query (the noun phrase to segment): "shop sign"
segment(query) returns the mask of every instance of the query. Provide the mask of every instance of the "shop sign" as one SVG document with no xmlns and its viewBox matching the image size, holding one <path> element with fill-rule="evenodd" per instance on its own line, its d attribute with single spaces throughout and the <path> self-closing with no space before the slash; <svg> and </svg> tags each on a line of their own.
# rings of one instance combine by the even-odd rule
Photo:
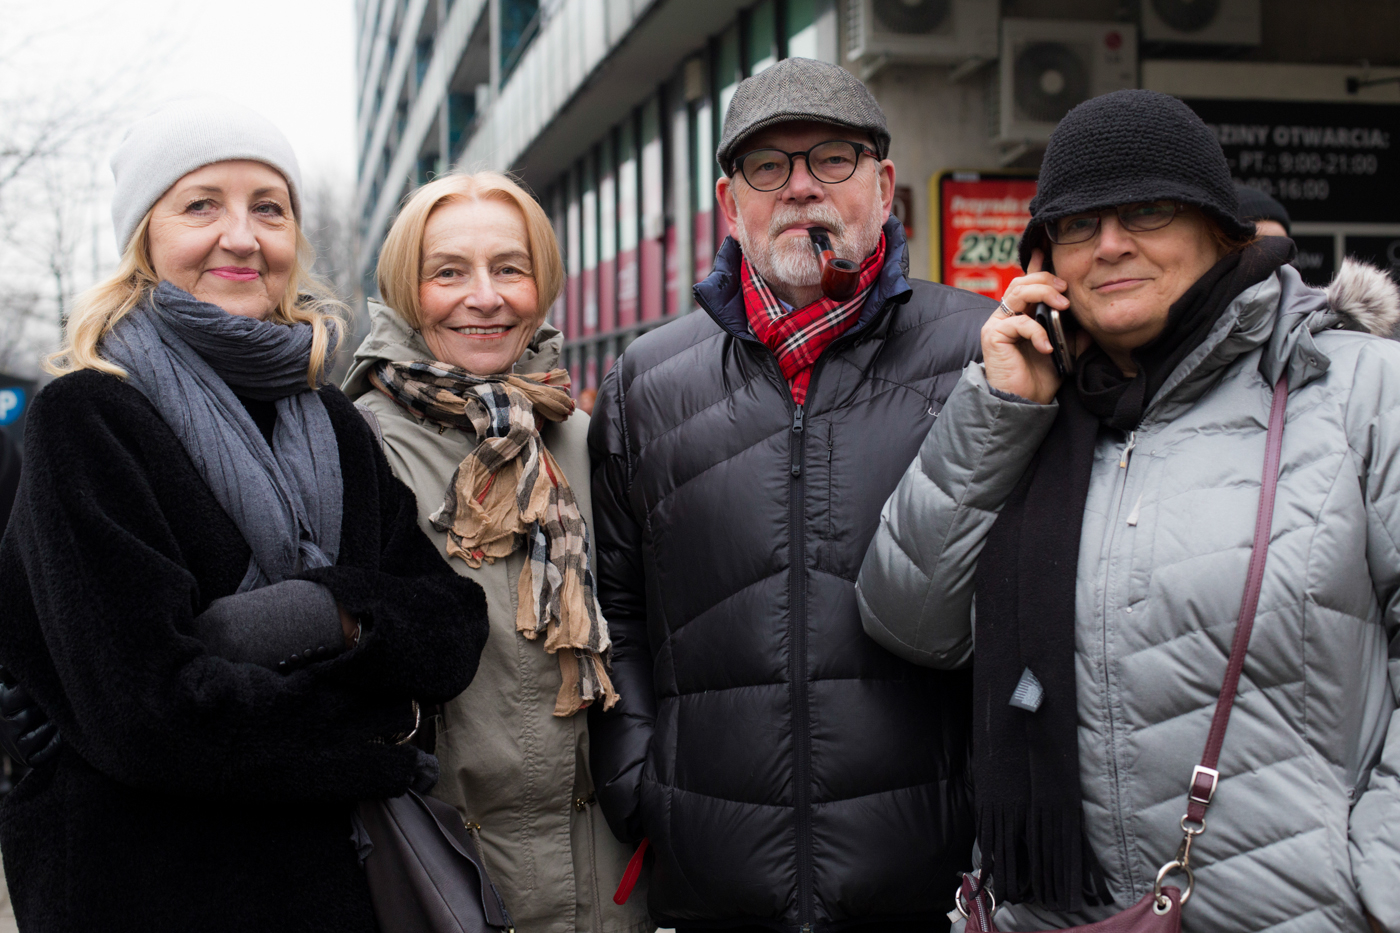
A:
<svg viewBox="0 0 1400 933">
<path fill-rule="evenodd" d="M 1233 177 L 1280 200 L 1295 222 L 1395 223 L 1400 214 L 1400 105 L 1351 103 L 1191 99 L 1185 100 L 1211 128 L 1224 149 Z"/>
<path fill-rule="evenodd" d="M 1335 236 L 1330 235 L 1296 235 L 1292 237 L 1297 249 L 1297 254 L 1292 264 L 1298 270 L 1305 282 L 1315 286 L 1326 286 L 1332 279 L 1335 273 Z"/>
<path fill-rule="evenodd" d="M 1030 219 L 1029 203 L 1037 191 L 1034 175 L 954 171 L 941 173 L 935 180 L 935 196 L 938 236 L 936 257 L 940 282 L 998 299 L 1012 279 L 1023 274 L 1018 257 L 1020 236 Z"/>
</svg>

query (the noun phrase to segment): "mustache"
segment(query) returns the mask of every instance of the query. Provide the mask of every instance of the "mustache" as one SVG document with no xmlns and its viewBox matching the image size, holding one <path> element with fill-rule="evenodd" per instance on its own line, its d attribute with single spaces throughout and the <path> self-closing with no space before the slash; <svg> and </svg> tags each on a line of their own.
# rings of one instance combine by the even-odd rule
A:
<svg viewBox="0 0 1400 933">
<path fill-rule="evenodd" d="M 825 227 L 831 236 L 839 239 L 845 234 L 846 225 L 833 206 L 825 204 L 818 204 L 805 207 L 799 207 L 787 205 L 778 207 L 771 217 L 768 233 L 771 238 L 776 238 L 786 229 L 792 226 L 802 224 L 812 224 Z"/>
</svg>

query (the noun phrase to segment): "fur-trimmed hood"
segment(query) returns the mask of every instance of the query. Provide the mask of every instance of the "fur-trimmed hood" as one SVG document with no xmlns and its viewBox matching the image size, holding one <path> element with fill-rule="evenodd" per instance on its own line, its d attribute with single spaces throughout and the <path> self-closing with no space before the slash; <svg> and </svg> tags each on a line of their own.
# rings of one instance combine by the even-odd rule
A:
<svg viewBox="0 0 1400 933">
<path fill-rule="evenodd" d="M 1400 289 L 1386 273 L 1372 265 L 1347 257 L 1331 284 L 1325 289 L 1307 285 L 1292 265 L 1280 267 L 1274 278 L 1258 285 L 1261 299 L 1268 292 L 1278 288 L 1276 316 L 1260 368 L 1271 385 L 1287 371 L 1290 388 L 1299 388 L 1324 374 L 1330 365 L 1326 332 L 1340 330 L 1355 331 L 1392 339 L 1400 319 Z"/>
<path fill-rule="evenodd" d="M 1396 327 L 1400 320 L 1400 286 L 1385 272 L 1375 266 L 1347 256 L 1343 261 L 1341 268 L 1326 289 L 1328 305 L 1346 324 L 1348 328 L 1387 337 L 1396 337 Z"/>
</svg>

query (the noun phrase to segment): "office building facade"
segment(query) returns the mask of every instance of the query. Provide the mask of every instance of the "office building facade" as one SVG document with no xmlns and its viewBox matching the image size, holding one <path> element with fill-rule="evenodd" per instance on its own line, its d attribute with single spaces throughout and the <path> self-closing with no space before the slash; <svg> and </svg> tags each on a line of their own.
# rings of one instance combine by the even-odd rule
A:
<svg viewBox="0 0 1400 933">
<path fill-rule="evenodd" d="M 911 274 L 973 288 L 994 289 L 1012 270 L 1002 245 L 1018 231 L 1045 140 L 1061 114 L 1080 100 L 1118 87 L 1145 86 L 1187 98 L 1218 131 L 1238 177 L 1285 200 L 1316 277 L 1325 277 L 1348 250 L 1400 269 L 1400 181 L 1400 54 L 1383 36 L 1400 34 L 1400 9 L 1394 4 L 1344 0 L 1326 17 L 1304 0 L 820 0 L 358 0 L 360 268 L 370 295 L 377 249 L 405 194 L 439 172 L 487 168 L 513 171 L 531 188 L 555 223 L 568 279 L 550 318 L 566 335 L 565 360 L 579 390 L 593 386 L 634 336 L 694 308 L 689 286 L 705 275 L 727 230 L 714 205 L 714 148 L 729 99 L 740 80 L 790 55 L 838 62 L 866 80 L 889 117 L 897 179 L 896 209 L 910 235 Z"/>
</svg>

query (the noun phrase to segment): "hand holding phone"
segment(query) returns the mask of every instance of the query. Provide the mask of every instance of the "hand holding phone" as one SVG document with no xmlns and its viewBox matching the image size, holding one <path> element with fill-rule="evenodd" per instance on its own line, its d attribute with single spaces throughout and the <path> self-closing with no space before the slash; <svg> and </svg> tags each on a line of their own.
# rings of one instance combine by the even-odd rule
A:
<svg viewBox="0 0 1400 933">
<path fill-rule="evenodd" d="M 1073 336 L 1078 326 L 1070 312 L 1062 312 L 1043 303 L 1039 303 L 1032 314 L 1035 321 L 1045 329 L 1052 345 L 1051 359 L 1061 379 L 1069 378 L 1076 373 L 1077 355 Z"/>
<path fill-rule="evenodd" d="M 1033 251 L 1026 275 L 1014 279 L 1004 292 L 1001 303 L 982 328 L 983 365 L 988 383 L 992 388 L 1046 405 L 1053 399 L 1065 377 L 1074 370 L 1076 340 L 1066 292 L 1068 284 L 1044 268 L 1044 254 L 1038 249 Z"/>
</svg>

